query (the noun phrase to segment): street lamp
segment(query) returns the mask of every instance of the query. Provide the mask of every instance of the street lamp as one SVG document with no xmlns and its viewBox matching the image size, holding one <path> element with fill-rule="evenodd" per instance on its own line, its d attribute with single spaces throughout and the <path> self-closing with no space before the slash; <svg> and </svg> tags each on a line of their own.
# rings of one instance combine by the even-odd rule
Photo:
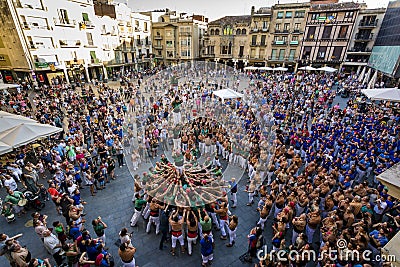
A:
<svg viewBox="0 0 400 267">
<path fill-rule="evenodd" d="M 219 62 L 220 58 L 214 58 L 215 64 L 215 71 L 217 71 L 217 63 Z"/>
</svg>

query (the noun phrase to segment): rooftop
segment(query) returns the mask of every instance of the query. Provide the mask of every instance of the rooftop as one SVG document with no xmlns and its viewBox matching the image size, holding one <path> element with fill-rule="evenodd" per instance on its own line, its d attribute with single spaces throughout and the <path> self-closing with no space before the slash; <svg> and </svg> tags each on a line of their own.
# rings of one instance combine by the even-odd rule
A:
<svg viewBox="0 0 400 267">
<path fill-rule="evenodd" d="M 247 23 L 249 26 L 251 22 L 251 16 L 249 15 L 243 15 L 241 16 L 226 16 L 216 20 L 209 23 L 209 25 L 221 25 L 232 24 L 243 23 Z"/>
<path fill-rule="evenodd" d="M 351 2 L 343 2 L 345 3 L 341 3 L 323 4 L 311 5 L 310 11 L 330 11 L 349 10 L 353 10 L 360 9 L 361 5 L 362 4 Z"/>
</svg>

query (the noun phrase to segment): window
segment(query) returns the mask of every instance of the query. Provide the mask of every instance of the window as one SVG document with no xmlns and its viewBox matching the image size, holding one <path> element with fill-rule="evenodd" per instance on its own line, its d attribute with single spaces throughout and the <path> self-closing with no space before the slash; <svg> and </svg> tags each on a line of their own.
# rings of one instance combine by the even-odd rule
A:
<svg viewBox="0 0 400 267">
<path fill-rule="evenodd" d="M 282 19 L 284 15 L 284 12 L 283 11 L 279 11 L 278 13 L 277 11 L 277 19 Z"/>
<path fill-rule="evenodd" d="M 279 60 L 284 60 L 285 54 L 285 49 L 280 49 L 279 52 Z"/>
<path fill-rule="evenodd" d="M 347 25 L 344 25 L 340 27 L 340 29 L 338 37 L 340 39 L 346 39 L 347 35 L 348 27 Z"/>
<path fill-rule="evenodd" d="M 148 26 L 147 22 L 144 22 L 144 31 L 147 32 L 148 30 Z"/>
<path fill-rule="evenodd" d="M 252 45 L 256 45 L 257 39 L 257 35 L 252 35 Z"/>
<path fill-rule="evenodd" d="M 308 28 L 307 39 L 311 39 L 311 40 L 315 39 L 315 36 L 316 26 L 313 26 Z"/>
<path fill-rule="evenodd" d="M 298 37 L 299 36 L 296 35 L 292 36 L 292 41 L 298 41 Z"/>
<path fill-rule="evenodd" d="M 311 54 L 312 47 L 310 46 L 305 46 L 303 52 L 303 53 L 302 59 L 309 59 L 309 58 Z"/>
<path fill-rule="evenodd" d="M 332 56 L 332 60 L 340 60 L 341 58 L 342 53 L 343 49 L 343 47 L 335 46 L 337 47 L 334 47 L 333 55 Z"/>
<path fill-rule="evenodd" d="M 239 29 L 236 30 L 236 35 L 240 35 L 241 34 L 241 30 Z"/>
<path fill-rule="evenodd" d="M 290 49 L 289 58 L 289 60 L 294 60 L 295 58 L 296 49 Z"/>
<path fill-rule="evenodd" d="M 324 47 L 323 46 L 319 47 L 319 48 L 317 56 L 317 59 L 325 59 L 325 58 L 327 47 Z"/>
<path fill-rule="evenodd" d="M 211 29 L 210 31 L 210 35 L 214 35 L 215 33 L 214 29 Z"/>
<path fill-rule="evenodd" d="M 350 12 L 346 12 L 345 14 L 345 18 L 351 18 L 349 19 L 353 18 L 354 12 L 352 11 Z"/>
<path fill-rule="evenodd" d="M 289 31 L 290 25 L 290 23 L 285 23 L 284 26 L 284 31 Z"/>
<path fill-rule="evenodd" d="M 285 18 L 292 18 L 292 11 L 286 11 Z"/>
<path fill-rule="evenodd" d="M 219 29 L 216 29 L 215 31 L 215 35 L 219 35 L 220 33 Z"/>
<path fill-rule="evenodd" d="M 295 18 L 304 18 L 305 16 L 305 11 L 303 10 L 299 11 L 296 11 L 295 14 Z"/>
<path fill-rule="evenodd" d="M 58 13 L 59 13 L 59 15 L 60 23 L 65 24 L 69 24 L 69 20 L 67 10 L 63 9 L 60 9 Z"/>
<path fill-rule="evenodd" d="M 311 17 L 312 20 L 318 20 L 319 16 L 320 17 L 319 13 L 313 13 Z"/>
<path fill-rule="evenodd" d="M 84 22 L 89 21 L 89 17 L 87 13 L 82 13 L 82 17 Z"/>
<path fill-rule="evenodd" d="M 190 57 L 191 53 L 190 54 L 190 50 L 185 50 L 181 51 L 181 56 L 186 57 Z"/>
<path fill-rule="evenodd" d="M 287 36 L 283 36 L 282 39 L 283 43 L 286 44 L 287 42 L 288 37 Z"/>
<path fill-rule="evenodd" d="M 263 21 L 263 24 L 262 29 L 268 29 L 268 21 Z"/>
<path fill-rule="evenodd" d="M 266 39 L 266 35 L 262 35 L 261 38 L 261 45 L 265 45 Z"/>
<path fill-rule="evenodd" d="M 242 35 L 246 35 L 246 29 L 242 29 Z"/>
<path fill-rule="evenodd" d="M 233 30 L 231 26 L 230 25 L 226 25 L 228 26 L 225 26 L 223 31 L 223 35 L 231 35 L 233 34 Z"/>
<path fill-rule="evenodd" d="M 239 57 L 243 57 L 244 53 L 244 46 L 240 46 L 239 49 Z"/>
<path fill-rule="evenodd" d="M 184 46 L 190 46 L 191 44 L 191 39 L 187 38 L 189 39 L 181 39 L 181 45 Z"/>
<path fill-rule="evenodd" d="M 92 33 L 86 32 L 87 39 L 88 43 L 88 45 L 93 46 L 94 43 L 93 42 Z"/>
<path fill-rule="evenodd" d="M 281 23 L 280 25 L 279 23 L 275 25 L 275 30 L 278 31 L 279 31 L 281 27 Z"/>
<path fill-rule="evenodd" d="M 166 43 L 166 47 L 173 47 L 173 41 L 169 40 L 167 40 Z"/>
<path fill-rule="evenodd" d="M 271 54 L 271 59 L 274 60 L 277 58 L 277 49 L 272 49 Z"/>
<path fill-rule="evenodd" d="M 323 32 L 322 39 L 331 39 L 332 26 L 325 26 Z"/>
<path fill-rule="evenodd" d="M 280 41 L 279 40 L 279 36 L 274 36 L 274 42 Z"/>
</svg>

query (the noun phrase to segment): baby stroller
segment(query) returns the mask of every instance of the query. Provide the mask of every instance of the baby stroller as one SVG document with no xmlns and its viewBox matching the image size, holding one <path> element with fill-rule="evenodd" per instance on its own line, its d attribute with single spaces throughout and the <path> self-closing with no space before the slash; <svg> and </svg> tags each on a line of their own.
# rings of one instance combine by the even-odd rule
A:
<svg viewBox="0 0 400 267">
<path fill-rule="evenodd" d="M 32 208 L 36 210 L 37 211 L 39 211 L 45 207 L 45 203 L 42 200 L 39 195 L 39 192 L 35 194 L 31 191 L 26 191 L 23 193 L 27 201 L 26 208 Z"/>
<path fill-rule="evenodd" d="M 5 204 L 3 205 L 1 198 L 0 200 L 0 205 L 2 208 L 1 214 L 5 217 L 7 222 L 10 223 L 14 221 L 15 221 L 15 216 L 12 211 L 12 206 L 7 204 Z"/>
</svg>

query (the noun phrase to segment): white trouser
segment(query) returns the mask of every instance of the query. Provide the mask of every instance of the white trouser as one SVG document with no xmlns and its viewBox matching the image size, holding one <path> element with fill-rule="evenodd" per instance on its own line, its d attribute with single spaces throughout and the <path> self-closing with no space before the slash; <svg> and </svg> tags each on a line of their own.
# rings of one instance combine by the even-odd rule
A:
<svg viewBox="0 0 400 267">
<path fill-rule="evenodd" d="M 156 217 L 150 216 L 147 226 L 146 232 L 149 233 L 151 228 L 151 224 L 154 223 L 156 226 L 156 234 L 160 233 L 159 232 L 160 222 L 160 220 L 158 216 Z"/>
<path fill-rule="evenodd" d="M 145 218 L 143 219 L 148 219 L 150 215 L 150 205 L 151 204 L 147 203 L 145 208 L 142 213 L 142 216 Z"/>
<path fill-rule="evenodd" d="M 136 267 L 135 262 L 135 258 L 133 258 L 133 260 L 129 263 L 125 263 L 121 261 L 122 263 L 122 267 Z"/>
<path fill-rule="evenodd" d="M 226 220 L 221 220 L 221 218 L 219 222 L 220 224 L 221 235 L 223 236 L 226 236 L 226 233 L 225 226 L 229 226 L 228 225 Z"/>
<path fill-rule="evenodd" d="M 249 203 L 253 203 L 254 201 L 253 196 L 254 198 L 255 193 L 253 192 L 249 192 L 248 195 Z"/>
<path fill-rule="evenodd" d="M 174 150 L 180 150 L 181 148 L 181 139 L 179 138 L 177 139 L 173 139 L 173 146 Z"/>
<path fill-rule="evenodd" d="M 237 203 L 237 193 L 231 193 L 231 199 L 233 202 L 233 207 L 236 207 Z"/>
<path fill-rule="evenodd" d="M 209 213 L 209 214 L 212 219 L 212 221 L 216 226 L 219 230 L 219 226 L 217 217 L 215 212 L 210 213 L 212 212 Z"/>
<path fill-rule="evenodd" d="M 207 256 L 203 256 L 202 254 L 202 260 L 204 264 L 207 264 L 208 262 L 213 260 L 213 254 L 211 254 Z"/>
<path fill-rule="evenodd" d="M 228 228 L 229 238 L 229 244 L 233 244 L 234 240 L 235 242 L 236 236 L 236 228 L 233 230 L 232 230 Z"/>
<path fill-rule="evenodd" d="M 173 120 L 175 125 L 181 122 L 182 118 L 181 116 L 181 112 L 172 112 L 173 116 Z"/>
<path fill-rule="evenodd" d="M 197 241 L 197 236 L 192 238 L 188 237 L 187 236 L 188 246 L 188 253 L 191 254 L 192 254 L 192 249 L 193 245 L 195 245 Z"/>
<path fill-rule="evenodd" d="M 210 154 L 211 150 L 211 145 L 205 145 L 205 153 L 203 154 Z"/>
<path fill-rule="evenodd" d="M 131 226 L 137 225 L 136 224 L 141 214 L 141 212 L 135 209 L 135 211 L 132 217 L 130 223 L 131 221 Z"/>
<path fill-rule="evenodd" d="M 260 218 L 257 224 L 260 225 L 261 229 L 264 230 L 265 224 L 265 223 L 267 220 L 267 218 L 264 218 L 264 219 L 260 217 Z"/>
<path fill-rule="evenodd" d="M 181 235 L 177 237 L 173 235 L 172 234 L 171 240 L 172 244 L 172 248 L 176 248 L 176 244 L 177 240 L 178 240 L 181 246 L 184 246 L 184 239 L 182 233 Z"/>
<path fill-rule="evenodd" d="M 205 152 L 204 153 L 205 149 L 205 143 L 199 142 L 199 149 L 201 155 L 202 153 L 202 156 Z"/>
</svg>

